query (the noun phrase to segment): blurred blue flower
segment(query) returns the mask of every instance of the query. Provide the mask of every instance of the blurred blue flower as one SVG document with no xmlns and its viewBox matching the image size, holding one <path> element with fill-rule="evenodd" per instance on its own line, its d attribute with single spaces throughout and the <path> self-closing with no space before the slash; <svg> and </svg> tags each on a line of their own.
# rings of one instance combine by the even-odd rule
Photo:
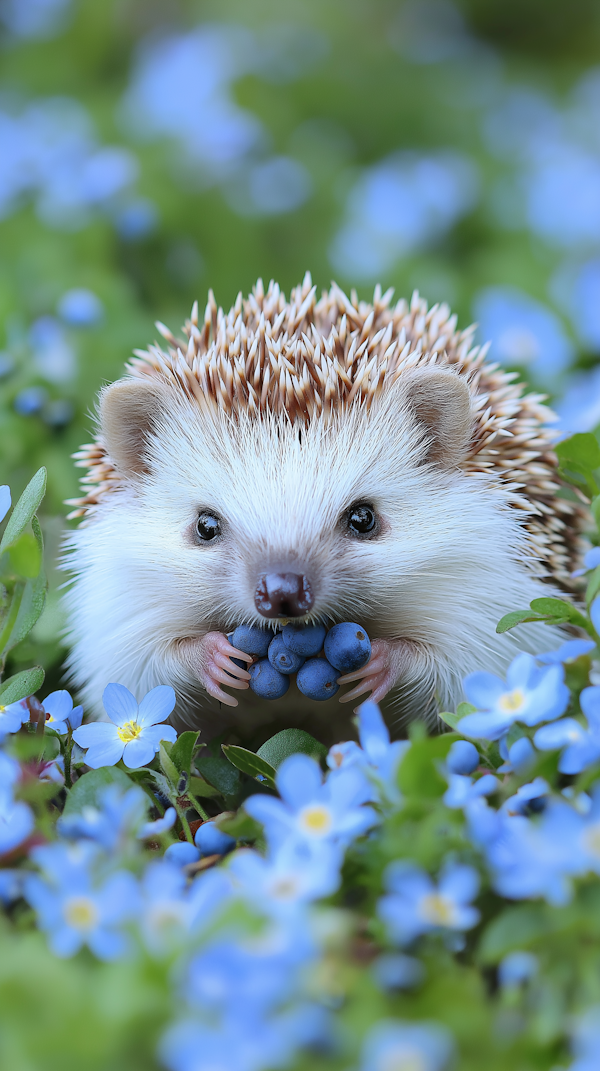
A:
<svg viewBox="0 0 600 1071">
<path fill-rule="evenodd" d="M 462 735 L 492 740 L 498 740 L 517 721 L 530 726 L 558 718 L 567 708 L 571 695 L 564 681 L 564 671 L 562 665 L 553 665 L 540 669 L 532 655 L 522 652 L 511 663 L 507 672 L 506 684 L 499 678 L 487 672 L 474 672 L 464 679 L 465 694 L 469 703 L 478 708 L 475 713 L 469 714 L 460 719 L 457 728 Z"/>
<path fill-rule="evenodd" d="M 29 416 L 39 412 L 46 400 L 47 396 L 47 392 L 43 387 L 33 386 L 24 389 L 17 394 L 14 401 L 14 408 L 17 413 L 24 416 Z"/>
<path fill-rule="evenodd" d="M 396 806 L 401 804 L 401 795 L 398 784 L 398 770 L 402 759 L 410 745 L 410 741 L 398 741 L 390 742 L 390 733 L 377 704 L 367 700 L 359 706 L 357 719 L 360 743 L 360 747 L 352 740 L 333 746 L 328 753 L 327 763 L 334 777 L 338 770 L 345 770 L 352 766 L 360 767 L 369 778 L 373 788 L 370 799 L 390 803 Z"/>
<path fill-rule="evenodd" d="M 448 774 L 447 777 L 449 786 L 443 797 L 445 805 L 452 809 L 464 807 L 473 800 L 482 796 L 488 796 L 497 791 L 500 785 L 498 778 L 491 774 L 486 774 L 474 781 L 468 776 L 456 774 Z"/>
<path fill-rule="evenodd" d="M 213 821 L 205 821 L 197 829 L 194 839 L 195 846 L 200 850 L 201 854 L 206 856 L 215 854 L 224 855 L 235 848 L 236 843 L 235 839 L 219 829 Z"/>
<path fill-rule="evenodd" d="M 29 874 L 24 883 L 24 896 L 36 912 L 38 925 L 47 934 L 52 952 L 61 957 L 72 956 L 86 943 L 98 958 L 109 960 L 126 954 L 128 942 L 124 928 L 135 916 L 139 907 L 139 893 L 136 881 L 131 873 L 123 871 L 112 874 L 102 884 L 94 882 L 91 871 L 94 853 L 76 848 L 66 849 L 60 844 L 33 848 L 31 858 L 44 871 L 44 877 L 34 874 Z"/>
<path fill-rule="evenodd" d="M 409 152 L 397 153 L 366 169 L 357 181 L 349 194 L 346 213 L 347 219 L 335 237 L 330 249 L 330 259 L 334 267 L 346 277 L 370 279 L 389 269 L 396 261 L 444 235 L 456 221 L 469 212 L 477 199 L 478 179 L 475 164 L 467 157 L 450 150 L 428 155 Z"/>
<path fill-rule="evenodd" d="M 491 340 L 490 359 L 509 365 L 525 365 L 537 375 L 547 378 L 563 372 L 570 364 L 574 356 L 574 348 L 567 336 L 558 317 L 547 308 L 524 292 L 511 287 L 491 287 L 479 292 L 474 301 L 474 314 L 479 326 L 479 335 L 482 341 Z"/>
<path fill-rule="evenodd" d="M 539 968 L 538 958 L 532 953 L 524 951 L 514 951 L 506 955 L 501 961 L 498 967 L 498 978 L 500 985 L 504 988 L 511 988 L 516 987 L 527 981 L 535 975 Z"/>
<path fill-rule="evenodd" d="M 503 765 L 498 768 L 498 773 L 510 773 L 514 772 L 521 773 L 525 772 L 535 761 L 536 756 L 534 747 L 528 737 L 523 736 L 517 740 L 508 748 L 505 736 L 499 742 L 499 752 L 504 761 Z"/>
<path fill-rule="evenodd" d="M 467 741 L 460 740 L 454 742 L 451 746 L 447 755 L 445 765 L 448 771 L 453 774 L 466 775 L 470 774 L 478 767 L 480 759 L 479 753 L 475 745 Z"/>
<path fill-rule="evenodd" d="M 425 969 L 420 960 L 415 957 L 399 953 L 383 953 L 374 960 L 371 968 L 371 972 L 378 986 L 382 989 L 388 991 L 413 988 L 422 982 L 425 976 Z"/>
<path fill-rule="evenodd" d="M 453 1054 L 454 1046 L 451 1035 L 445 1027 L 433 1022 L 422 1021 L 417 1023 L 391 1019 L 378 1022 L 371 1028 L 364 1041 L 360 1071 L 417 1071 L 440 1071 L 447 1066 Z"/>
<path fill-rule="evenodd" d="M 589 610 L 589 615 L 596 632 L 600 632 L 600 596 L 596 596 L 596 597 L 591 604 Z"/>
<path fill-rule="evenodd" d="M 122 758 L 125 765 L 131 768 L 143 766 L 150 762 L 158 750 L 161 739 L 173 742 L 177 739 L 176 731 L 170 726 L 161 724 L 173 711 L 176 699 L 174 690 L 169 686 L 158 686 L 151 690 L 138 704 L 131 692 L 122 685 L 111 683 L 104 689 L 103 702 L 111 722 L 98 722 L 87 724 L 75 730 L 73 738 L 83 749 L 87 748 L 86 762 L 91 768 L 113 765 Z"/>
<path fill-rule="evenodd" d="M 292 840 L 284 843 L 265 858 L 251 849 L 240 850 L 231 859 L 228 870 L 233 879 L 233 890 L 261 912 L 279 917 L 288 916 L 314 900 L 331 895 L 339 887 L 342 855 L 337 846 L 327 843 L 316 847 L 296 842 Z"/>
<path fill-rule="evenodd" d="M 287 757 L 277 770 L 276 783 L 281 799 L 263 795 L 252 796 L 244 802 L 245 809 L 254 818 L 263 824 L 268 841 L 275 847 L 291 835 L 306 843 L 317 844 L 327 841 L 345 845 L 368 829 L 378 820 L 375 812 L 362 804 L 371 797 L 369 786 L 361 772 L 352 766 L 329 777 L 324 784 L 319 764 L 306 755 L 297 754 Z"/>
<path fill-rule="evenodd" d="M 568 138 L 561 138 L 552 144 L 548 144 L 526 170 L 523 177 L 527 216 L 530 228 L 541 237 L 558 246 L 567 248 L 578 247 L 588 248 L 600 241 L 600 160 L 596 155 Z"/>
<path fill-rule="evenodd" d="M 23 882 L 26 876 L 26 872 L 21 869 L 14 869 L 2 868 L 0 871 L 0 902 L 6 907 L 21 897 L 22 893 Z"/>
<path fill-rule="evenodd" d="M 23 842 L 34 829 L 34 818 L 33 813 L 27 804 L 21 801 L 15 801 L 13 797 L 13 789 L 20 777 L 20 768 L 18 763 L 11 757 L 0 751 L 0 855 L 11 851 Z"/>
<path fill-rule="evenodd" d="M 546 798 L 551 794 L 551 789 L 547 781 L 541 777 L 536 777 L 534 781 L 520 786 L 515 794 L 505 800 L 501 809 L 510 815 L 537 813 L 543 810 L 546 804 Z"/>
<path fill-rule="evenodd" d="M 120 236 L 124 241 L 133 242 L 143 239 L 155 230 L 158 222 L 158 208 L 149 198 L 137 197 L 121 200 L 113 209 L 111 215 L 117 231 Z"/>
<path fill-rule="evenodd" d="M 595 569 L 600 563 L 600 546 L 594 546 L 583 556 L 584 568 L 575 571 L 570 575 L 575 578 L 585 574 L 588 571 Z M 582 644 L 590 641 L 566 641 L 571 644 L 579 643 Z M 561 650 L 568 645 L 565 644 Z"/>
<path fill-rule="evenodd" d="M 75 351 L 68 338 L 62 325 L 56 318 L 49 316 L 38 317 L 29 330 L 29 343 L 33 352 L 33 364 L 39 375 L 49 382 L 59 384 L 68 382 L 73 379 L 77 366 Z"/>
<path fill-rule="evenodd" d="M 572 1053 L 575 1061 L 569 1065 L 568 1071 L 596 1071 L 600 1063 L 600 1005 L 588 1009 L 576 1019 L 572 1029 L 571 1041 Z"/>
<path fill-rule="evenodd" d="M 272 1016 L 267 1019 L 258 1018 L 241 1005 L 236 1008 L 236 1012 L 218 1022 L 202 1023 L 195 1018 L 180 1021 L 168 1029 L 162 1039 L 159 1049 L 161 1060 L 169 1071 L 262 1071 L 285 1066 L 294 1055 L 298 1043 L 302 1042 L 302 1032 L 294 1029 L 299 1024 L 289 1015 Z"/>
<path fill-rule="evenodd" d="M 569 663 L 590 652 L 596 646 L 592 640 L 575 639 L 566 641 L 557 650 L 536 655 L 536 660 L 546 664 Z"/>
<path fill-rule="evenodd" d="M 229 204 L 242 215 L 277 215 L 292 211 L 304 204 L 312 192 L 312 181 L 307 170 L 299 161 L 287 156 L 272 156 L 263 161 L 253 164 L 239 174 L 225 189 Z"/>
<path fill-rule="evenodd" d="M 71 729 L 76 729 L 81 725 L 83 714 L 83 706 L 74 707 L 72 698 L 66 690 L 58 690 L 47 696 L 43 703 L 44 710 L 46 714 L 46 725 L 60 735 L 66 734 Z"/>
<path fill-rule="evenodd" d="M 176 821 L 177 813 L 175 807 L 169 807 L 161 818 L 143 824 L 137 833 L 137 839 L 141 840 L 150 839 L 160 836 L 172 829 Z"/>
<path fill-rule="evenodd" d="M 11 506 L 11 493 L 8 485 L 2 485 L 0 488 L 0 522 L 4 519 Z"/>
<path fill-rule="evenodd" d="M 378 901 L 378 914 L 387 926 L 391 939 L 401 944 L 408 944 L 417 937 L 428 932 L 453 930 L 460 931 L 472 928 L 479 920 L 479 911 L 470 904 L 480 888 L 478 873 L 470 866 L 452 863 L 447 864 L 441 872 L 437 887 L 427 872 L 407 860 L 397 860 L 390 864 L 385 872 L 384 881 L 388 893 Z"/>
<path fill-rule="evenodd" d="M 57 830 L 62 836 L 72 840 L 86 839 L 96 842 L 107 851 L 114 852 L 122 851 L 131 846 L 138 833 L 144 828 L 147 808 L 147 796 L 140 787 L 134 785 L 124 792 L 119 785 L 108 785 L 99 795 L 99 807 L 88 805 L 77 812 L 64 814 L 58 819 Z"/>
<path fill-rule="evenodd" d="M 558 429 L 563 437 L 572 434 L 592 431 L 600 425 L 600 367 L 596 367 L 588 371 L 577 373 L 570 378 L 566 389 L 560 398 L 554 403 L 553 407 L 559 419 Z"/>
<path fill-rule="evenodd" d="M 141 905 L 139 917 L 139 925 L 143 940 L 148 950 L 155 955 L 174 954 L 189 940 L 190 920 L 190 906 L 186 878 L 180 867 L 164 859 L 152 862 L 146 867 L 141 884 Z M 182 843 L 171 847 L 186 847 Z"/>
<path fill-rule="evenodd" d="M 564 749 L 560 758 L 558 768 L 560 772 L 568 774 L 577 774 L 600 759 L 600 686 L 591 686 L 583 689 L 580 696 L 581 708 L 587 719 L 587 726 L 572 718 L 563 719 L 552 725 L 544 726 L 536 732 L 534 739 L 535 746 L 541 750 L 555 750 Z"/>
<path fill-rule="evenodd" d="M 103 305 L 98 296 L 86 288 L 75 288 L 64 293 L 58 302 L 57 311 L 62 320 L 75 327 L 92 327 L 101 321 L 104 313 Z"/>
<path fill-rule="evenodd" d="M 14 38 L 31 39 L 43 39 L 53 37 L 63 29 L 67 23 L 72 0 L 2 0 L 0 7 L 0 21 Z"/>
</svg>

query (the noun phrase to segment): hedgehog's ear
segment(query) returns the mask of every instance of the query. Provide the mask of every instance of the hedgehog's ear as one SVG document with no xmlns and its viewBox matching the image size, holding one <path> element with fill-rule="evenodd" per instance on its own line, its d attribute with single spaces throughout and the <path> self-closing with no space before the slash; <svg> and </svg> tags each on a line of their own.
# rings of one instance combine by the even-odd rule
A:
<svg viewBox="0 0 600 1071">
<path fill-rule="evenodd" d="M 413 415 L 425 436 L 425 451 L 421 460 L 452 468 L 466 458 L 473 431 L 473 416 L 469 389 L 463 377 L 450 371 L 429 366 L 407 372 L 400 378 L 404 404 Z"/>
<path fill-rule="evenodd" d="M 147 455 L 148 440 L 168 404 L 167 388 L 158 383 L 141 379 L 124 379 L 113 384 L 102 391 L 99 404 L 99 412 L 101 432 L 109 457 L 124 475 L 133 476 L 149 471 Z"/>
</svg>

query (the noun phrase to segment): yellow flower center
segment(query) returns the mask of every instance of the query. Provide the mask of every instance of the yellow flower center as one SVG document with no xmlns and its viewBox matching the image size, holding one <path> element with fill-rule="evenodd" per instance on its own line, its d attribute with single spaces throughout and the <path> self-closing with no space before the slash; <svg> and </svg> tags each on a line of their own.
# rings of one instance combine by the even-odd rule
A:
<svg viewBox="0 0 600 1071">
<path fill-rule="evenodd" d="M 590 853 L 596 857 L 600 857 L 600 822 L 597 822 L 587 828 L 583 834 L 583 838 L 585 846 Z"/>
<path fill-rule="evenodd" d="M 80 930 L 89 930 L 93 928 L 97 921 L 98 917 L 98 911 L 96 906 L 90 898 L 83 896 L 75 896 L 68 899 L 65 903 L 63 909 L 64 916 L 67 923 L 74 928 Z"/>
<path fill-rule="evenodd" d="M 425 920 L 433 925 L 446 926 L 451 926 L 454 922 L 456 913 L 455 906 L 452 900 L 438 893 L 433 893 L 424 897 L 420 905 L 420 913 Z"/>
<path fill-rule="evenodd" d="M 377 1071 L 427 1071 L 428 1063 L 421 1052 L 404 1044 L 400 1044 L 385 1050 L 381 1055 L 377 1065 Z"/>
<path fill-rule="evenodd" d="M 318 836 L 326 835 L 332 827 L 332 817 L 330 811 L 324 806 L 315 804 L 305 807 L 300 814 L 300 823 L 310 834 Z"/>
<path fill-rule="evenodd" d="M 521 710 L 525 704 L 526 698 L 524 693 L 519 687 L 511 691 L 502 695 L 498 704 L 501 710 L 507 713 L 515 713 Z"/>
<path fill-rule="evenodd" d="M 117 729 L 118 735 L 121 741 L 128 743 L 138 738 L 142 731 L 141 726 L 135 721 L 129 721 L 124 723 Z"/>
<path fill-rule="evenodd" d="M 296 893 L 298 886 L 298 882 L 289 876 L 288 878 L 281 878 L 273 882 L 271 886 L 271 894 L 278 899 L 283 900 L 287 900 L 293 898 Z"/>
</svg>

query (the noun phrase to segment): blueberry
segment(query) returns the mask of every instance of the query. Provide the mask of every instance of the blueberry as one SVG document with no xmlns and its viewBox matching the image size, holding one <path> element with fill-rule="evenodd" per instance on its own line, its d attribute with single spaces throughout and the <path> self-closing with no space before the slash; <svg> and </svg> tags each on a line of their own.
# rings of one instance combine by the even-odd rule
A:
<svg viewBox="0 0 600 1071">
<path fill-rule="evenodd" d="M 231 644 L 239 650 L 251 655 L 262 658 L 266 656 L 268 651 L 269 645 L 273 637 L 272 631 L 255 626 L 240 625 L 228 637 Z"/>
<path fill-rule="evenodd" d="M 198 827 L 194 838 L 196 847 L 202 855 L 212 855 L 216 854 L 223 855 L 232 850 L 235 846 L 235 839 L 220 830 L 214 823 L 209 821 L 204 823 Z"/>
<path fill-rule="evenodd" d="M 324 658 L 314 658 L 306 661 L 298 672 L 296 680 L 298 688 L 302 694 L 316 701 L 324 701 L 333 696 L 340 689 L 337 683 L 338 671 Z"/>
<path fill-rule="evenodd" d="M 260 697 L 271 700 L 280 698 L 287 692 L 290 682 L 289 676 L 281 674 L 278 670 L 273 667 L 268 658 L 264 658 L 249 667 L 251 690 Z"/>
<path fill-rule="evenodd" d="M 456 774 L 467 775 L 473 772 L 479 764 L 479 754 L 475 745 L 467 741 L 460 740 L 453 743 L 448 753 L 446 761 L 446 766 L 450 772 Z"/>
<path fill-rule="evenodd" d="M 271 642 L 268 651 L 268 658 L 272 666 L 281 673 L 289 675 L 294 673 L 304 664 L 304 659 L 300 655 L 295 653 L 287 647 L 284 638 L 281 634 L 277 634 Z"/>
<path fill-rule="evenodd" d="M 182 867 L 200 860 L 201 854 L 198 849 L 188 842 L 179 842 L 170 845 L 165 852 L 164 858 L 174 865 Z"/>
<path fill-rule="evenodd" d="M 321 651 L 327 630 L 324 625 L 303 626 L 291 624 L 284 626 L 281 634 L 285 644 L 292 652 L 305 658 L 315 656 Z"/>
<path fill-rule="evenodd" d="M 371 655 L 371 644 L 367 633 L 360 625 L 350 622 L 345 622 L 335 626 L 328 632 L 324 642 L 324 650 L 326 658 L 337 670 L 344 672 L 351 672 L 365 666 Z"/>
</svg>

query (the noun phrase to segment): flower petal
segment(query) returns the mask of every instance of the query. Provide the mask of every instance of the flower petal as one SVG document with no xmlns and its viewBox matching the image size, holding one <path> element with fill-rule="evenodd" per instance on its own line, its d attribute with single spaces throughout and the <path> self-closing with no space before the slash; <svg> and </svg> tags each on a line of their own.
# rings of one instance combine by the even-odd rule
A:
<svg viewBox="0 0 600 1071">
<path fill-rule="evenodd" d="M 78 745 L 83 748 L 88 748 L 96 744 L 108 743 L 113 740 L 119 740 L 117 728 L 113 723 L 99 722 L 94 722 L 81 726 L 73 732 L 73 738 Z"/>
<path fill-rule="evenodd" d="M 91 746 L 87 752 L 85 758 L 86 764 L 94 770 L 101 767 L 115 765 L 123 755 L 124 743 L 116 736 L 111 740 L 101 741 Z"/>
<path fill-rule="evenodd" d="M 8 485 L 2 485 L 0 488 L 0 522 L 3 520 L 11 506 L 11 493 Z"/>
<path fill-rule="evenodd" d="M 463 735 L 468 737 L 495 740 L 499 739 L 513 723 L 515 719 L 514 714 L 505 714 L 481 712 L 477 712 L 461 718 L 457 725 L 457 730 Z"/>
<path fill-rule="evenodd" d="M 174 709 L 176 701 L 176 695 L 174 690 L 171 686 L 161 685 L 152 689 L 141 701 L 139 705 L 138 722 L 143 728 L 166 720 Z"/>
<path fill-rule="evenodd" d="M 138 738 L 126 744 L 123 753 L 123 761 L 126 766 L 130 768 L 137 768 L 142 767 L 151 761 L 154 756 L 156 750 L 152 742 L 143 735 Z"/>
<path fill-rule="evenodd" d="M 278 769 L 276 779 L 277 787 L 282 798 L 295 811 L 319 795 L 322 785 L 322 774 L 318 763 L 307 755 L 301 754 L 294 754 L 285 759 Z"/>
<path fill-rule="evenodd" d="M 47 696 L 43 702 L 43 706 L 46 713 L 50 715 L 52 721 L 61 722 L 65 721 L 67 716 L 72 710 L 73 705 L 71 695 L 65 690 L 60 690 L 54 692 Z"/>
<path fill-rule="evenodd" d="M 115 683 L 110 683 L 105 689 L 103 695 L 103 703 L 107 714 L 115 724 L 120 725 L 127 721 L 136 720 L 138 712 L 138 705 L 136 699 L 128 689 L 122 685 Z"/>
<path fill-rule="evenodd" d="M 463 682 L 463 688 L 468 702 L 473 705 L 479 710 L 486 710 L 492 708 L 506 689 L 503 681 L 493 674 L 486 672 L 475 672 L 468 675 Z"/>
<path fill-rule="evenodd" d="M 174 743 L 178 737 L 176 731 L 171 725 L 162 724 L 152 725 L 144 729 L 142 734 L 144 739 L 153 745 L 155 752 L 159 750 L 159 744 L 161 740 L 166 740 Z"/>
</svg>

